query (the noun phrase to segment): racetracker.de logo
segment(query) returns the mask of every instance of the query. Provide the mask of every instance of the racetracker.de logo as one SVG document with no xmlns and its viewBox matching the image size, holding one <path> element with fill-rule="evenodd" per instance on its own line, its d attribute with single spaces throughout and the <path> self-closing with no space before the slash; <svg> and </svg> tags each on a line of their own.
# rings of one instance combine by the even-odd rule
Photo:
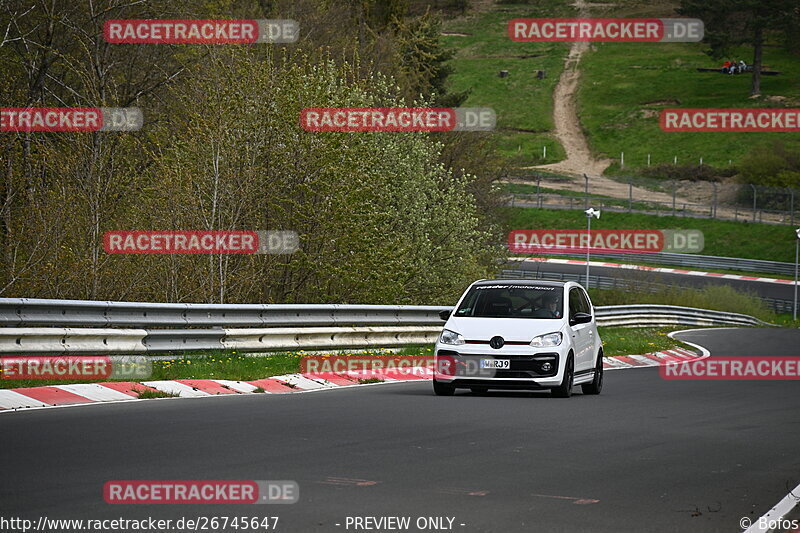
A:
<svg viewBox="0 0 800 533">
<path fill-rule="evenodd" d="M 427 375 L 427 371 L 432 370 L 434 363 L 433 355 L 409 356 L 353 356 L 337 355 L 329 356 L 304 356 L 300 361 L 301 372 L 305 373 L 316 374 L 359 372 L 395 372 L 400 375 Z"/>
<path fill-rule="evenodd" d="M 710 357 L 686 363 L 671 363 L 659 367 L 659 372 L 662 378 L 668 380 L 800 380 L 800 357 Z"/>
<path fill-rule="evenodd" d="M 152 361 L 149 357 L 141 356 L 51 356 L 19 355 L 0 357 L 0 378 L 5 379 L 46 379 L 50 380 L 67 379 L 145 379 L 152 376 Z"/>
<path fill-rule="evenodd" d="M 299 485 L 294 481 L 285 480 L 279 481 L 251 480 L 241 481 L 219 480 L 115 480 L 104 483 L 103 494 L 105 502 L 109 504 L 292 504 L 297 502 L 299 497 Z"/>
<path fill-rule="evenodd" d="M 495 112 L 490 108 L 433 108 L 411 107 L 375 108 L 305 108 L 300 113 L 300 126 L 307 131 L 490 131 L 494 129 L 496 121 Z"/>
<path fill-rule="evenodd" d="M 665 19 L 625 19 L 603 18 L 537 18 L 535 19 L 513 19 L 508 22 L 508 34 L 512 41 L 521 42 L 700 42 L 704 34 L 704 23 L 698 19 L 669 18 Z"/>
<path fill-rule="evenodd" d="M 103 242 L 104 250 L 110 254 L 291 254 L 299 249 L 299 235 L 293 231 L 260 231 L 234 230 L 184 231 L 176 230 L 174 231 L 109 231 L 104 234 Z"/>
<path fill-rule="evenodd" d="M 666 132 L 800 132 L 800 109 L 701 109 L 665 109 L 660 112 L 660 128 Z"/>
<path fill-rule="evenodd" d="M 111 108 L 45 107 L 38 108 L 30 107 L 9 107 L 0 109 L 0 131 L 136 131 L 142 128 L 143 122 L 143 116 L 140 108 Z"/>
<path fill-rule="evenodd" d="M 180 19 L 171 20 L 147 19 L 116 19 L 106 21 L 104 25 L 104 37 L 108 43 L 146 43 L 150 44 L 161 43 L 185 43 L 189 44 L 204 43 L 212 44 L 235 43 L 295 43 L 299 36 L 299 25 L 293 20 L 252 19 L 234 20 Z"/>
<path fill-rule="evenodd" d="M 632 230 L 628 229 L 612 230 L 593 230 L 589 233 L 581 229 L 542 229 L 540 230 L 512 230 L 508 237 L 508 250 L 514 253 L 584 253 L 588 250 L 595 252 L 617 253 L 621 252 L 640 253 L 669 252 L 698 253 L 704 248 L 704 236 L 702 230 Z"/>
</svg>

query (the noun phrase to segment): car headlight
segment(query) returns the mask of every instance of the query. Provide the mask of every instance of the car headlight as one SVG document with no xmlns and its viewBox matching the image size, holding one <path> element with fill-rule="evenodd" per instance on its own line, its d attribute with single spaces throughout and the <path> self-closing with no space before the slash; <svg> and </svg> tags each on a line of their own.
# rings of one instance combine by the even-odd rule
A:
<svg viewBox="0 0 800 533">
<path fill-rule="evenodd" d="M 465 344 L 465 338 L 460 334 L 447 329 L 444 329 L 441 334 L 440 341 L 442 344 L 457 345 L 461 345 Z"/>
<path fill-rule="evenodd" d="M 553 347 L 558 346 L 562 343 L 563 336 L 561 332 L 554 332 L 534 337 L 530 344 L 531 346 L 536 347 Z"/>
</svg>

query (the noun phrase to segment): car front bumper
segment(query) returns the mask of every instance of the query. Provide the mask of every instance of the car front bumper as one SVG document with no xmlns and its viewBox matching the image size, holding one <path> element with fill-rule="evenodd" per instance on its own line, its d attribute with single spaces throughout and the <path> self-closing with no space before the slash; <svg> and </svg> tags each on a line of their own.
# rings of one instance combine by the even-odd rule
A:
<svg viewBox="0 0 800 533">
<path fill-rule="evenodd" d="M 532 347 L 512 347 L 494 350 L 487 346 L 451 345 L 444 345 L 437 343 L 435 353 L 434 378 L 438 381 L 462 387 L 485 386 L 496 388 L 540 389 L 558 386 L 562 383 L 564 362 L 569 351 L 565 346 L 536 349 Z M 482 360 L 495 360 L 508 361 L 508 368 L 482 368 Z"/>
</svg>

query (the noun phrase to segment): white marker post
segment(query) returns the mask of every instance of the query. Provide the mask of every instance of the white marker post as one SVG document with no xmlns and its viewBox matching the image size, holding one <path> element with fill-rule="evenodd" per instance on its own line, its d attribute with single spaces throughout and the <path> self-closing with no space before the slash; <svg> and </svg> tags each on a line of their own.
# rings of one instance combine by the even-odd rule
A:
<svg viewBox="0 0 800 533">
<path fill-rule="evenodd" d="M 794 288 L 793 311 L 793 320 L 796 321 L 797 319 L 798 290 L 798 263 L 800 248 L 800 227 L 796 231 L 796 246 L 795 269 Z"/>
<path fill-rule="evenodd" d="M 590 208 L 585 211 L 585 213 L 587 216 L 587 239 L 586 262 L 586 289 L 589 289 L 590 250 L 591 244 L 591 220 L 592 216 L 596 217 L 599 221 L 601 211 Z"/>
</svg>

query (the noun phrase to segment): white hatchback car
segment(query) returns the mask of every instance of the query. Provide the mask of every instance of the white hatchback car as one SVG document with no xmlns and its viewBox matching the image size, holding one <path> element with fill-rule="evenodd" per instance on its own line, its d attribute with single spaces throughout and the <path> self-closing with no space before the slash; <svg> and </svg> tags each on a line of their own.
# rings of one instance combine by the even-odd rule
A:
<svg viewBox="0 0 800 533">
<path fill-rule="evenodd" d="M 584 394 L 600 394 L 603 382 L 603 356 L 602 343 L 597 331 L 592 304 L 584 288 L 576 282 L 551 282 L 536 280 L 482 280 L 473 283 L 465 292 L 454 309 L 440 314 L 446 322 L 435 348 L 435 371 L 433 384 L 436 395 L 452 395 L 456 388 L 468 388 L 477 394 L 492 389 L 549 389 L 555 397 L 570 397 L 574 385 L 580 384 Z"/>
</svg>

